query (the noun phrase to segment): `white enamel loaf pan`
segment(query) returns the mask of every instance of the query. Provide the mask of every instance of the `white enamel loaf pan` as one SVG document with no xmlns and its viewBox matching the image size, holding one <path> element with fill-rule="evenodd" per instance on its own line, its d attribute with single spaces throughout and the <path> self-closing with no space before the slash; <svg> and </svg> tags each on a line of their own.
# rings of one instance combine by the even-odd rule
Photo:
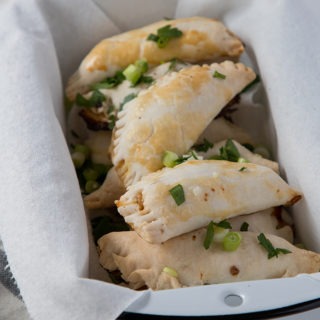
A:
<svg viewBox="0 0 320 320">
<path fill-rule="evenodd" d="M 262 80 L 260 86 L 252 97 L 255 104 L 240 111 L 236 120 L 246 125 L 250 131 L 259 130 L 258 136 L 280 163 L 282 176 L 292 185 L 304 192 L 304 199 L 293 208 L 297 237 L 310 249 L 320 252 L 320 178 L 320 146 L 317 141 L 320 136 L 320 112 L 318 108 L 318 86 L 320 42 L 316 41 L 320 24 L 316 13 L 320 12 L 320 3 L 313 1 L 275 0 L 231 0 L 227 2 L 222 0 L 152 0 L 69 0 L 30 0 L 30 6 L 23 1 L 16 0 L 16 9 L 7 11 L 19 19 L 7 21 L 20 27 L 17 37 L 25 39 L 21 46 L 23 54 L 34 53 L 28 46 L 29 36 L 38 49 L 37 70 L 26 75 L 40 86 L 31 87 L 32 103 L 23 99 L 13 106 L 31 107 L 18 114 L 21 118 L 30 114 L 47 119 L 46 108 L 50 110 L 51 122 L 35 122 L 39 129 L 38 137 L 52 131 L 59 139 L 61 131 L 67 132 L 62 101 L 63 89 L 69 76 L 76 70 L 86 53 L 101 39 L 166 17 L 203 16 L 220 19 L 246 43 L 246 54 L 243 61 L 251 64 Z M 52 176 L 59 187 L 46 199 L 42 196 L 50 189 L 50 183 L 46 183 L 43 192 L 33 207 L 26 203 L 24 207 L 31 210 L 26 213 L 9 196 L 7 187 L 0 189 L 0 200 L 4 198 L 4 213 L 0 218 L 1 235 L 8 255 L 8 259 L 30 313 L 37 319 L 46 319 L 46 310 L 54 310 L 49 319 L 110 319 L 99 311 L 109 312 L 106 306 L 110 302 L 93 293 L 104 293 L 105 283 L 88 279 L 85 259 L 87 254 L 82 252 L 76 257 L 63 253 L 87 250 L 85 246 L 79 249 L 78 243 L 87 244 L 87 237 L 84 214 L 78 218 L 84 207 L 70 202 L 68 197 L 62 198 L 58 195 L 69 195 L 69 188 L 61 182 L 68 176 L 77 189 L 75 174 Z M 160 291 L 147 291 L 127 308 L 120 318 L 137 319 L 167 317 L 204 317 L 230 319 L 266 319 L 287 313 L 300 312 L 320 306 L 320 273 L 309 275 L 300 275 L 294 278 L 244 282 Z M 44 149 L 35 156 L 42 160 L 42 153 L 49 149 L 57 151 L 48 161 L 54 170 L 56 162 L 73 171 L 70 158 L 67 154 L 67 145 L 57 144 L 57 138 L 45 140 Z M 53 245 L 51 238 L 63 230 L 52 223 L 59 214 L 59 210 L 68 212 L 56 220 L 64 227 L 65 242 L 57 240 Z M 3 226 L 15 225 L 24 241 L 18 243 Z M 22 182 L 30 183 L 36 191 L 35 178 L 27 175 L 28 171 L 21 170 L 25 177 Z M 34 112 L 33 103 L 45 97 L 38 112 Z M 6 70 L 15 70 L 17 64 L 14 60 L 11 65 L 5 64 Z M 31 20 L 32 10 L 36 10 L 40 18 Z M 27 187 L 17 194 L 22 197 L 31 189 Z M 131 301 L 123 290 L 123 296 L 117 296 L 117 300 L 126 299 Z M 20 130 L 26 130 L 31 126 L 21 122 Z M 20 78 L 12 76 L 7 83 L 17 82 Z M 12 163 L 20 163 L 22 159 L 12 156 Z M 22 64 L 27 66 L 36 62 L 29 59 Z M 29 192 L 26 201 L 35 196 L 35 192 Z M 20 135 L 19 141 L 27 141 L 28 136 Z M 14 39 L 2 44 L 9 46 L 14 44 Z M 7 123 L 0 118 L 0 129 Z M 61 159 L 59 152 L 64 153 L 65 163 Z M 17 53 L 12 51 L 12 55 L 24 58 Z M 48 276 L 43 277 L 43 270 L 47 270 Z M 12 100 L 20 95 L 10 94 Z M 44 183 L 37 174 L 37 182 Z M 75 200 L 81 200 L 79 191 Z M 7 107 L 4 114 L 11 115 Z M 20 259 L 20 255 L 27 253 L 24 259 Z M 31 157 L 23 165 L 28 166 Z M 68 283 L 71 289 L 65 292 Z M 32 224 L 28 225 L 30 219 L 34 219 Z M 31 144 L 29 149 L 36 150 Z M 53 206 L 58 209 L 50 211 Z"/>
<path fill-rule="evenodd" d="M 315 181 L 312 172 L 319 172 L 319 164 L 311 159 L 307 159 L 308 165 L 303 163 L 307 158 L 297 156 L 299 149 L 311 144 L 309 139 L 316 141 L 311 132 L 317 125 L 312 122 L 320 117 L 320 111 L 315 111 L 313 120 L 305 112 L 311 98 L 306 96 L 290 76 L 300 72 L 291 70 L 297 68 L 307 73 L 312 72 L 312 64 L 301 57 L 305 54 L 302 44 L 304 32 L 310 32 L 309 27 L 302 24 L 300 31 L 292 28 L 299 12 L 300 5 L 296 2 L 283 1 L 276 5 L 263 3 L 259 5 L 244 1 L 240 4 L 233 2 L 226 6 L 218 1 L 200 1 L 192 5 L 191 2 L 181 2 L 181 12 L 190 15 L 199 14 L 221 18 L 219 14 L 223 12 L 225 20 L 236 33 L 241 30 L 240 37 L 246 42 L 248 57 L 244 56 L 242 61 L 253 66 L 254 70 L 261 75 L 263 87 L 257 90 L 253 100 L 264 105 L 268 110 L 254 110 L 256 119 L 252 120 L 248 110 L 244 109 L 237 119 L 253 132 L 257 130 L 257 134 L 266 145 L 273 151 L 273 155 L 280 161 L 283 176 L 292 184 L 300 188 L 305 193 L 305 199 L 292 210 L 296 224 L 297 234 L 308 247 L 319 252 L 320 248 L 320 239 L 317 235 L 320 231 L 320 208 L 316 190 L 320 190 L 320 184 Z M 242 282 L 154 292 L 150 291 L 130 306 L 119 319 L 138 319 L 182 317 L 231 319 L 267 319 L 297 313 L 297 319 L 308 318 L 303 312 L 310 309 L 319 308 L 319 320 L 320 318 L 320 273 L 309 275 L 302 274 L 294 278 Z M 314 88 L 309 88 L 308 93 L 314 97 Z M 285 16 L 286 23 L 280 23 L 279 18 Z M 215 4 L 219 8 L 218 13 L 214 11 Z M 304 128 L 309 123 L 310 132 Z M 310 12 L 306 11 L 301 13 L 309 16 Z M 182 9 L 183 5 L 192 7 Z M 319 149 L 316 153 L 319 161 Z M 299 121 L 298 129 L 294 128 Z M 304 137 L 296 138 L 304 133 Z M 318 149 L 320 144 L 313 146 Z M 320 130 L 314 130 L 318 135 Z M 253 30 L 256 26 L 260 30 Z M 297 99 L 294 104 L 290 102 Z"/>
</svg>

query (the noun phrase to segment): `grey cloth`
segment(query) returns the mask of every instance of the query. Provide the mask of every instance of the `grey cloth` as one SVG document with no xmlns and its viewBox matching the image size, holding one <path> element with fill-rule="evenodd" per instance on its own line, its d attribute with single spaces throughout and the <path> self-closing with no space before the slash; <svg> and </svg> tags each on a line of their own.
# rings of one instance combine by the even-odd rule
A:
<svg viewBox="0 0 320 320">
<path fill-rule="evenodd" d="M 4 251 L 2 243 L 0 238 L 0 319 L 7 320 L 29 320 L 31 319 L 24 304 L 18 287 L 9 267 L 6 255 Z"/>
</svg>

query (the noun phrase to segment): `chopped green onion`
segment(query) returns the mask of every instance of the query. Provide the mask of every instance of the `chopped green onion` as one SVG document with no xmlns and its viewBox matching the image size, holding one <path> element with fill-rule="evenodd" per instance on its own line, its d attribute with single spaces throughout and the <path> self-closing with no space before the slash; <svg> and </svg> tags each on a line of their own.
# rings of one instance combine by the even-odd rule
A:
<svg viewBox="0 0 320 320">
<path fill-rule="evenodd" d="M 85 187 L 85 192 L 87 193 L 91 193 L 96 190 L 100 187 L 100 184 L 98 182 L 91 180 L 90 180 L 86 182 Z"/>
<path fill-rule="evenodd" d="M 86 99 L 85 97 L 78 93 L 76 97 L 76 104 L 79 106 L 88 108 L 95 107 L 99 107 L 103 104 L 101 103 L 106 100 L 105 96 L 99 91 L 98 90 L 94 90 L 91 95 L 89 99 Z"/>
<path fill-rule="evenodd" d="M 137 83 L 142 74 L 141 70 L 136 66 L 132 64 L 130 64 L 123 72 L 123 73 L 127 80 L 131 82 L 134 86 Z"/>
<path fill-rule="evenodd" d="M 129 94 L 125 97 L 123 101 L 120 105 L 119 111 L 121 111 L 122 110 L 124 105 L 138 96 L 136 95 L 138 94 L 132 93 L 130 94 Z"/>
<path fill-rule="evenodd" d="M 223 247 L 225 251 L 235 251 L 239 247 L 242 238 L 240 233 L 236 232 L 230 232 L 224 237 L 223 242 Z"/>
<path fill-rule="evenodd" d="M 240 231 L 244 232 L 248 231 L 249 225 L 247 222 L 243 222 L 240 228 Z"/>
<path fill-rule="evenodd" d="M 227 78 L 226 77 L 226 75 L 222 74 L 217 71 L 215 71 L 213 75 L 214 78 L 223 79 Z"/>
<path fill-rule="evenodd" d="M 214 233 L 214 222 L 212 221 L 208 224 L 205 237 L 203 244 L 203 245 L 206 250 L 209 249 L 210 246 L 213 241 Z"/>
<path fill-rule="evenodd" d="M 122 72 L 123 71 L 117 71 L 113 77 L 109 77 L 102 81 L 98 83 L 91 85 L 91 88 L 94 89 L 98 90 L 101 89 L 108 89 L 113 88 L 117 86 L 123 82 L 124 79 L 125 81 L 125 77 Z"/>
<path fill-rule="evenodd" d="M 170 267 L 164 267 L 162 271 L 173 277 L 176 277 L 177 279 L 178 275 L 178 274 L 176 270 Z"/>
<path fill-rule="evenodd" d="M 228 139 L 225 145 L 225 146 L 220 148 L 220 157 L 224 160 L 235 162 L 237 162 L 240 157 L 240 154 L 237 148 L 231 139 Z"/>
<path fill-rule="evenodd" d="M 203 143 L 195 145 L 194 146 L 193 148 L 198 152 L 206 152 L 214 146 L 213 143 L 212 143 L 205 138 L 204 139 Z"/>
<path fill-rule="evenodd" d="M 179 158 L 177 154 L 171 151 L 165 151 L 164 155 L 163 156 L 162 161 L 163 165 L 170 168 L 174 167 L 177 163 L 176 162 L 178 159 Z"/>
<path fill-rule="evenodd" d="M 227 220 L 223 220 L 217 223 L 214 223 L 216 226 L 221 228 L 228 229 L 232 229 L 232 227 L 230 223 L 230 222 L 227 221 Z"/>
<path fill-rule="evenodd" d="M 241 172 L 245 171 L 247 168 L 248 167 L 242 167 L 238 170 Z"/>
<path fill-rule="evenodd" d="M 159 48 L 164 48 L 168 43 L 171 39 L 181 37 L 183 33 L 179 29 L 175 28 L 172 28 L 171 25 L 167 25 L 157 30 L 157 34 L 149 34 L 147 38 L 148 41 L 152 41 L 156 42 Z"/>
<path fill-rule="evenodd" d="M 169 190 L 170 193 L 172 197 L 178 206 L 185 202 L 185 197 L 184 190 L 181 184 L 178 184 Z"/>
<path fill-rule="evenodd" d="M 84 163 L 86 159 L 85 154 L 81 152 L 73 152 L 71 155 L 72 160 L 75 167 L 76 168 L 78 169 L 81 168 Z"/>
<path fill-rule="evenodd" d="M 88 159 L 88 158 L 90 154 L 90 148 L 88 146 L 81 144 L 76 144 L 74 147 L 74 152 L 80 152 L 84 154 L 86 159 Z"/>
<path fill-rule="evenodd" d="M 280 253 L 285 254 L 291 253 L 291 251 L 283 248 L 274 248 L 274 247 L 270 241 L 271 240 L 267 239 L 263 233 L 260 233 L 258 236 L 259 243 L 268 253 L 268 259 L 270 259 L 274 257 L 277 257 L 278 259 L 278 256 Z"/>
<path fill-rule="evenodd" d="M 253 152 L 257 154 L 259 154 L 264 158 L 269 159 L 271 158 L 269 150 L 265 147 L 261 145 L 254 148 Z"/>
<path fill-rule="evenodd" d="M 246 159 L 242 157 L 239 157 L 237 161 L 237 162 L 242 163 L 248 163 L 250 162 Z"/>
<path fill-rule="evenodd" d="M 137 60 L 134 64 L 141 72 L 141 74 L 142 74 L 148 71 L 148 63 L 146 59 L 139 59 L 141 60 Z"/>
<path fill-rule="evenodd" d="M 99 174 L 97 171 L 92 168 L 87 168 L 83 170 L 82 174 L 86 181 L 90 181 L 91 180 L 95 181 L 98 178 Z"/>
<path fill-rule="evenodd" d="M 229 233 L 230 229 L 222 227 L 220 227 L 216 225 L 214 225 L 214 242 L 219 242 L 217 243 L 223 242 L 223 240 L 227 233 Z"/>
<path fill-rule="evenodd" d="M 155 81 L 154 78 L 153 78 L 150 76 L 145 76 L 143 74 L 139 80 L 139 83 L 151 84 L 152 83 Z"/>
</svg>

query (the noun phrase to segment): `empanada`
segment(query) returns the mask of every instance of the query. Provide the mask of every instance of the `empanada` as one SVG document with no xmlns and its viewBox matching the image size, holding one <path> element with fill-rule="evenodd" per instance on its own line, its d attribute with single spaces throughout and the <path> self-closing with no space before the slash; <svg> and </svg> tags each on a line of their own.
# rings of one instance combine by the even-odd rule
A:
<svg viewBox="0 0 320 320">
<path fill-rule="evenodd" d="M 231 122 L 222 117 L 219 117 L 213 120 L 212 120 L 205 130 L 198 139 L 197 144 L 203 143 L 204 139 L 205 139 L 213 143 L 228 139 L 233 139 L 241 143 L 247 143 L 254 144 L 255 142 L 253 138 L 242 128 Z"/>
<path fill-rule="evenodd" d="M 249 68 L 240 63 L 236 64 L 228 60 L 223 63 L 185 68 L 176 73 L 172 73 L 159 79 L 157 83 L 143 92 L 135 99 L 126 104 L 122 112 L 118 114 L 118 118 L 113 135 L 113 148 L 111 149 L 112 161 L 120 177 L 126 186 L 139 181 L 141 177 L 162 167 L 162 157 L 166 149 L 181 154 L 186 153 L 197 140 L 200 135 L 211 121 L 230 100 L 249 83 L 255 78 L 255 73 Z M 215 77 L 216 72 L 226 78 Z"/>
<path fill-rule="evenodd" d="M 107 77 L 113 76 L 116 71 L 123 69 L 129 65 L 139 59 L 144 58 L 152 65 L 156 65 L 174 58 L 193 63 L 202 62 L 212 62 L 224 58 L 238 58 L 244 49 L 240 40 L 234 35 L 220 22 L 212 19 L 200 17 L 190 17 L 169 21 L 163 20 L 145 27 L 127 32 L 104 40 L 94 47 L 85 58 L 81 64 L 78 70 L 70 79 L 66 91 L 67 96 L 70 100 L 74 100 L 77 93 L 87 93 L 89 85 L 100 81 Z M 159 48 L 156 42 L 147 40 L 149 34 L 156 34 L 159 29 L 168 25 L 174 28 L 178 28 L 182 33 L 181 37 L 171 39 L 164 48 Z"/>
<path fill-rule="evenodd" d="M 272 234 L 285 239 L 289 242 L 293 244 L 293 231 L 290 225 L 284 222 L 282 216 L 288 214 L 283 207 L 277 207 L 275 208 L 271 208 L 261 211 L 246 215 L 243 215 L 231 218 L 229 221 L 232 227 L 232 231 L 240 231 L 241 227 L 244 222 L 248 223 L 248 231 L 259 233 Z"/>
<path fill-rule="evenodd" d="M 218 160 L 192 160 L 171 168 L 166 168 L 145 176 L 138 182 L 128 188 L 126 193 L 116 203 L 119 213 L 124 217 L 126 222 L 145 240 L 154 243 L 161 243 L 171 238 L 207 225 L 212 220 L 216 222 L 239 215 L 252 213 L 272 207 L 282 205 L 290 206 L 301 198 L 301 193 L 291 187 L 277 174 L 271 168 L 250 163 L 240 163 Z M 169 191 L 180 184 L 185 200 L 182 204 L 178 205 Z"/>
<path fill-rule="evenodd" d="M 281 254 L 268 260 L 268 252 L 259 244 L 257 233 L 247 232 L 241 232 L 242 240 L 237 250 L 232 252 L 224 251 L 221 243 L 212 243 L 207 251 L 203 245 L 206 229 L 202 228 L 169 240 L 162 244 L 151 244 L 145 241 L 132 231 L 110 233 L 102 237 L 98 242 L 100 250 L 100 262 L 103 267 L 110 271 L 119 269 L 123 278 L 131 288 L 138 289 L 146 285 L 152 289 L 157 290 L 200 285 L 252 280 L 292 277 L 300 273 L 311 273 L 318 272 L 320 265 L 320 254 L 297 248 L 282 238 L 272 235 L 265 235 L 275 248 L 283 248 L 292 252 L 287 254 Z M 174 275 L 164 272 L 168 267 Z"/>
<path fill-rule="evenodd" d="M 114 168 L 114 167 L 109 170 L 105 179 L 103 183 L 100 188 L 88 195 L 84 197 L 84 202 L 85 206 L 89 209 L 97 209 L 110 207 L 114 206 L 114 201 L 118 199 L 122 195 L 125 193 L 125 188 L 122 182 L 119 178 Z"/>
<path fill-rule="evenodd" d="M 253 163 L 268 167 L 278 173 L 279 173 L 279 166 L 277 162 L 273 161 L 263 158 L 260 154 L 256 154 L 252 152 L 246 148 L 236 141 L 235 140 L 231 140 L 234 146 L 235 146 L 239 153 L 242 158 L 252 163 Z M 213 147 L 208 149 L 206 152 L 199 152 L 197 153 L 205 159 L 209 159 L 214 156 L 218 156 L 220 153 L 220 148 L 226 146 L 227 140 L 223 141 L 221 141 L 217 143 L 214 143 Z"/>
</svg>

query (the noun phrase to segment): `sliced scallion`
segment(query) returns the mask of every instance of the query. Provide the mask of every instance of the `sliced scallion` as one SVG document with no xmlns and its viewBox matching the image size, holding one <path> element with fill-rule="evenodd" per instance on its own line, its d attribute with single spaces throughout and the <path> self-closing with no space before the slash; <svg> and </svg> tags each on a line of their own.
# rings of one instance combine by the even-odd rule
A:
<svg viewBox="0 0 320 320">
<path fill-rule="evenodd" d="M 163 270 L 163 272 L 168 274 L 169 275 L 173 277 L 176 277 L 177 279 L 178 275 L 178 274 L 176 270 L 170 267 L 164 267 Z"/>
<path fill-rule="evenodd" d="M 165 151 L 164 155 L 163 156 L 162 161 L 163 165 L 170 168 L 174 167 L 177 163 L 176 161 L 178 160 L 179 156 L 175 153 L 171 151 Z"/>
<path fill-rule="evenodd" d="M 214 74 L 213 75 L 214 78 L 223 79 L 227 78 L 226 77 L 226 75 L 222 74 L 219 72 L 215 70 Z"/>
<path fill-rule="evenodd" d="M 185 202 L 185 197 L 184 190 L 181 184 L 178 184 L 169 190 L 169 192 L 174 200 L 175 202 L 178 206 Z"/>
<path fill-rule="evenodd" d="M 73 152 L 71 155 L 72 160 L 75 167 L 76 168 L 78 169 L 81 168 L 84 163 L 86 159 L 85 154 L 81 152 Z"/>
<path fill-rule="evenodd" d="M 225 251 L 235 251 L 239 247 L 242 238 L 240 233 L 236 232 L 228 232 L 230 233 L 226 234 L 223 240 L 223 247 Z"/>
</svg>

